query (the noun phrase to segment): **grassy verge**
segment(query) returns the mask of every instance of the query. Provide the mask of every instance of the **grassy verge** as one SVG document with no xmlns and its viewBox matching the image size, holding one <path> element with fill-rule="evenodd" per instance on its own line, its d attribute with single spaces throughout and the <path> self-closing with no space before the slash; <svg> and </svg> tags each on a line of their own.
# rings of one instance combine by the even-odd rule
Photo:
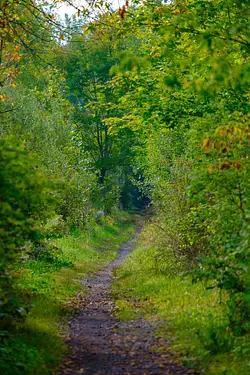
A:
<svg viewBox="0 0 250 375">
<path fill-rule="evenodd" d="M 203 283 L 193 284 L 190 277 L 178 276 L 176 261 L 165 249 L 164 259 L 159 266 L 157 243 L 155 239 L 155 229 L 147 224 L 139 237 L 132 253 L 117 272 L 117 281 L 112 288 L 117 301 L 117 314 L 119 318 L 128 320 L 143 316 L 147 319 L 155 319 L 163 321 L 160 330 L 171 343 L 170 349 L 174 352 L 180 354 L 182 362 L 192 367 L 196 367 L 203 373 L 211 375 L 245 375 L 250 374 L 250 337 L 233 337 L 227 328 L 226 301 L 226 296 L 221 296 L 218 290 L 208 290 Z M 164 274 L 159 270 L 164 270 Z"/>
<path fill-rule="evenodd" d="M 19 280 L 19 287 L 30 295 L 31 308 L 24 321 L 17 321 L 10 330 L 10 334 L 3 338 L 4 342 L 0 360 L 0 373 L 7 375 L 43 375 L 52 374 L 60 362 L 66 350 L 60 332 L 59 325 L 71 311 L 69 302 L 82 288 L 81 278 L 92 272 L 96 271 L 115 258 L 121 243 L 130 239 L 135 231 L 135 226 L 128 216 L 124 216 L 118 220 L 114 220 L 108 217 L 104 218 L 100 223 L 90 222 L 85 231 L 77 232 L 63 238 L 54 240 L 54 244 L 61 250 L 56 262 L 51 263 L 51 259 L 27 260 L 18 271 L 20 275 Z"/>
</svg>

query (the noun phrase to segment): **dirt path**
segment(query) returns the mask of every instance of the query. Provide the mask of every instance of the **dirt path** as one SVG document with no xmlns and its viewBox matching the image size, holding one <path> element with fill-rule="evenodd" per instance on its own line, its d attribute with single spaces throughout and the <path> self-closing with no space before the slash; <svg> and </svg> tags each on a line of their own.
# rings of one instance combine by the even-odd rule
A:
<svg viewBox="0 0 250 375">
<path fill-rule="evenodd" d="M 125 257 L 129 254 L 134 242 L 138 235 L 138 232 L 132 241 L 126 243 L 121 247 L 118 258 L 104 269 L 96 274 L 94 278 L 85 279 L 84 282 L 88 289 L 88 293 L 79 303 L 81 306 L 79 315 L 75 316 L 69 323 L 70 336 L 66 344 L 70 347 L 70 354 L 65 360 L 58 375 L 74 375 L 78 374 L 93 375 L 156 375 L 179 374 L 184 375 L 191 374 L 195 374 L 195 372 L 176 364 L 174 358 L 167 350 L 167 344 L 164 339 L 155 335 L 155 329 L 154 324 L 143 319 L 127 322 L 121 322 L 116 320 L 112 315 L 114 308 L 114 303 L 111 298 L 110 293 L 110 289 L 112 281 L 112 272 L 115 268 L 120 266 Z"/>
</svg>

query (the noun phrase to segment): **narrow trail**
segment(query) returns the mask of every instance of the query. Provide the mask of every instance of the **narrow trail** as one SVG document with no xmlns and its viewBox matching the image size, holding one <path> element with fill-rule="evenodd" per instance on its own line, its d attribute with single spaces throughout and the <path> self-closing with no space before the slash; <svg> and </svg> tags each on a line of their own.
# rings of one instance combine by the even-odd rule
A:
<svg viewBox="0 0 250 375">
<path fill-rule="evenodd" d="M 115 307 L 110 294 L 113 270 L 121 265 L 125 257 L 129 254 L 134 242 L 138 236 L 139 230 L 133 240 L 122 245 L 117 259 L 111 263 L 98 273 L 92 278 L 85 279 L 84 283 L 88 289 L 88 294 L 81 298 L 79 314 L 72 319 L 69 323 L 70 336 L 66 343 L 70 349 L 70 353 L 65 359 L 57 375 L 75 375 L 79 374 L 90 375 L 165 375 L 170 374 L 174 375 L 178 374 L 185 375 L 195 374 L 194 370 L 191 370 L 177 364 L 174 357 L 167 350 L 167 343 L 163 338 L 156 335 L 155 330 L 155 323 L 142 319 L 125 322 L 118 321 L 113 317 L 114 307 Z"/>
</svg>

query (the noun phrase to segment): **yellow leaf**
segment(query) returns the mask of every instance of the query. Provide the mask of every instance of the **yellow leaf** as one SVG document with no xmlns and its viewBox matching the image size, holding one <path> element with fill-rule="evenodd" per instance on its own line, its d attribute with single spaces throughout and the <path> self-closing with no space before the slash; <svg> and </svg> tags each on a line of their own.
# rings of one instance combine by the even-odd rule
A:
<svg viewBox="0 0 250 375">
<path fill-rule="evenodd" d="M 214 166 L 210 166 L 208 169 L 209 174 L 210 173 L 214 173 L 212 172 L 217 168 Z"/>
<path fill-rule="evenodd" d="M 210 139 L 208 138 L 204 138 L 203 141 L 203 146 L 204 148 L 207 147 L 210 141 Z"/>
<path fill-rule="evenodd" d="M 9 99 L 7 95 L 0 95 L 0 101 L 2 101 L 2 102 Z"/>
</svg>

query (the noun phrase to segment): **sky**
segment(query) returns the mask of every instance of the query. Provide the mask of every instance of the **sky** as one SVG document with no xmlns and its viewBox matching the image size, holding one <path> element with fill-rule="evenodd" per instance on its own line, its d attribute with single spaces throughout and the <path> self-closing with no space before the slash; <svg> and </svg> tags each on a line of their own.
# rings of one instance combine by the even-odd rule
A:
<svg viewBox="0 0 250 375">
<path fill-rule="evenodd" d="M 65 4 L 61 3 L 58 7 L 57 12 L 58 13 L 60 17 L 64 18 L 64 15 L 67 14 L 70 16 L 76 14 L 76 10 L 74 7 L 67 4 Z M 114 9 L 117 9 L 122 6 L 125 2 L 125 0 L 110 0 L 109 3 L 112 3 Z M 77 8 L 78 6 L 80 9 L 88 4 L 87 3 L 87 2 L 83 0 L 72 0 L 72 4 L 73 2 Z"/>
</svg>

